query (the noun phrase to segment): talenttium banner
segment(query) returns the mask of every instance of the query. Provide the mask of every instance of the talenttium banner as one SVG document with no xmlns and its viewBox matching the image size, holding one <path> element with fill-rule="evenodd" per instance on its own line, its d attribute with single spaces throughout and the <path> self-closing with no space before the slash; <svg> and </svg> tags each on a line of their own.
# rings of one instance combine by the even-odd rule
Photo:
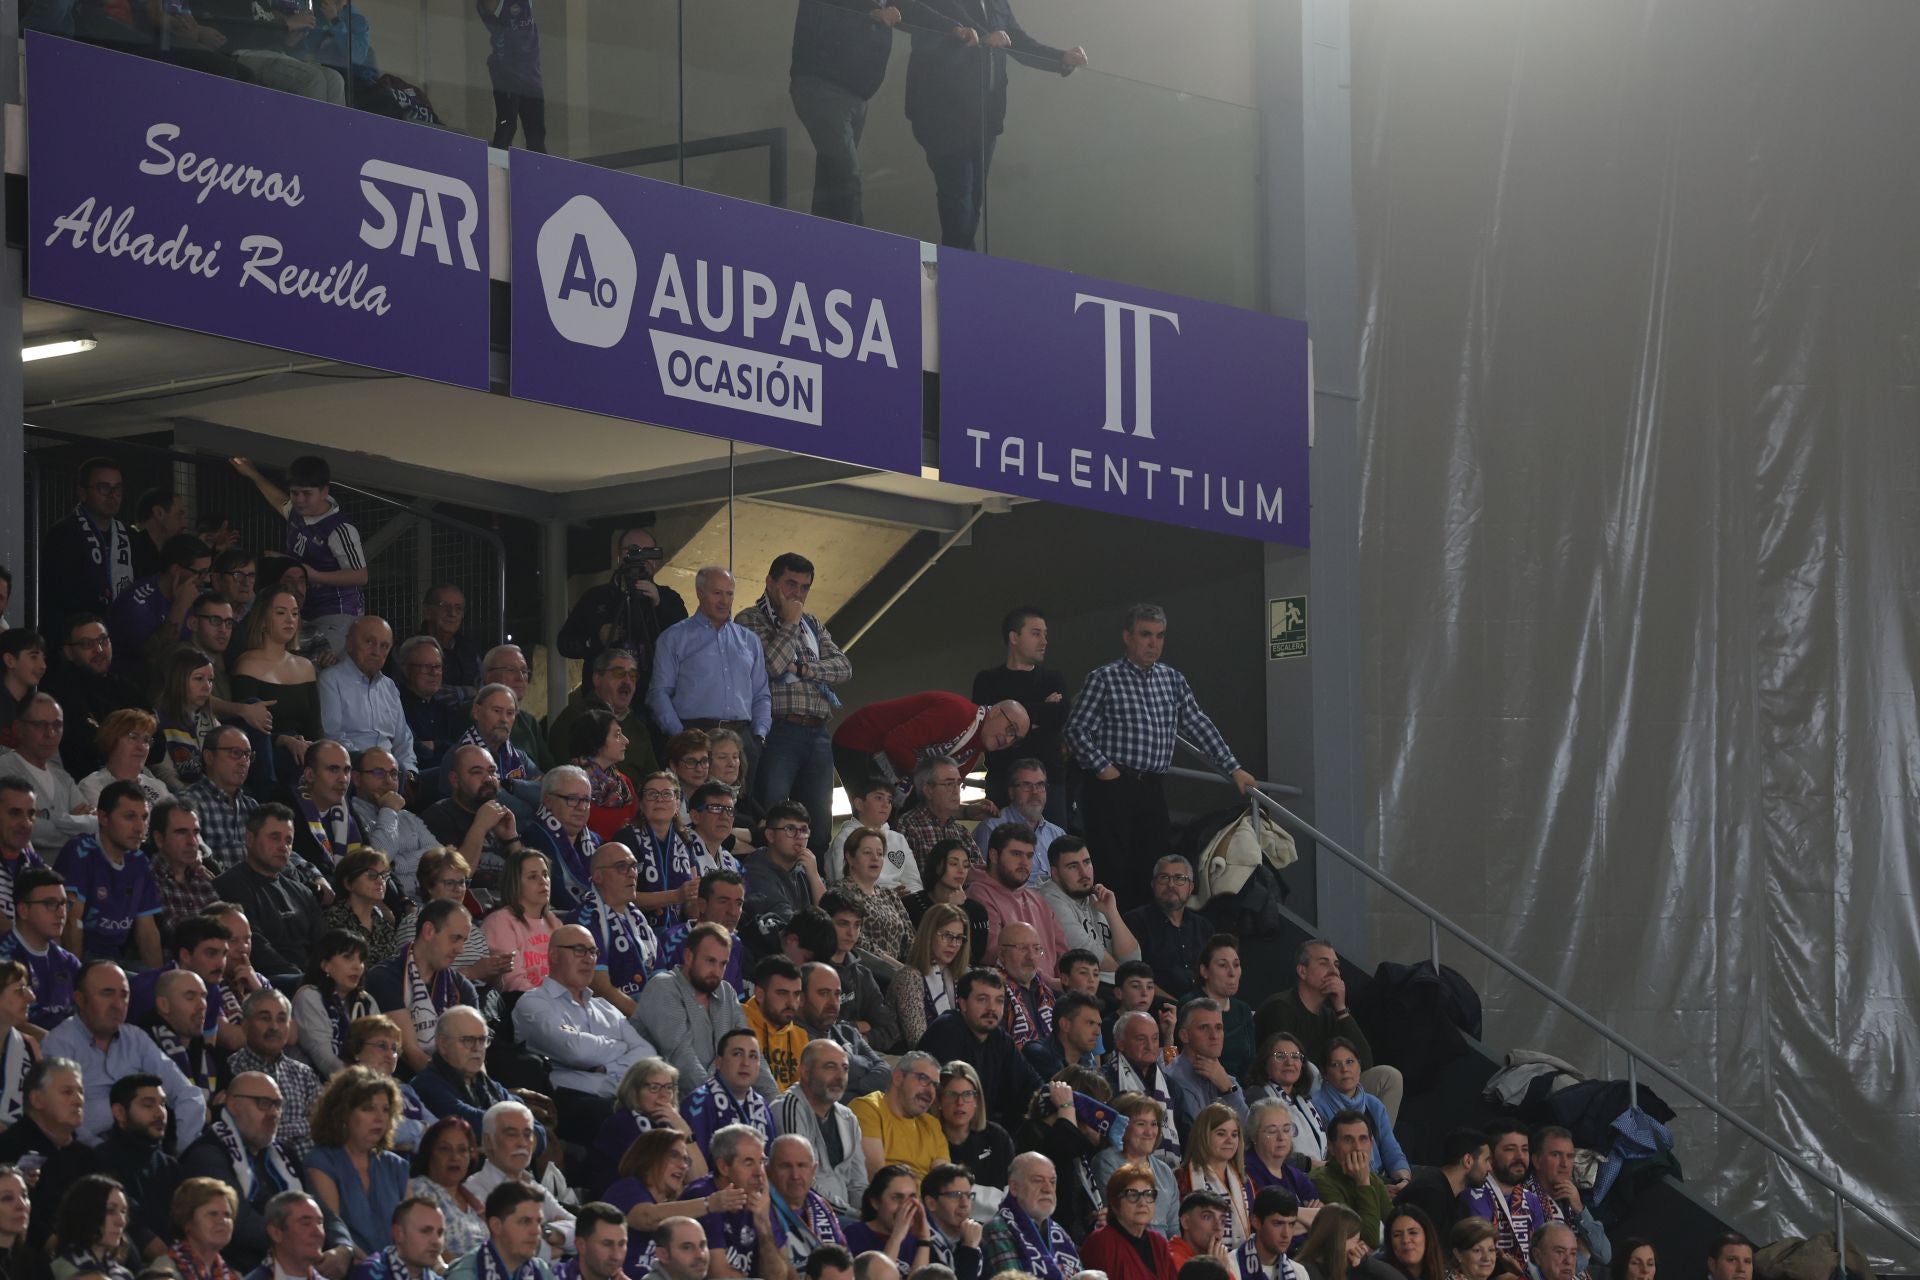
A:
<svg viewBox="0 0 1920 1280">
<path fill-rule="evenodd" d="M 939 256 L 940 474 L 942 481 L 1266 541 L 1307 546 L 1310 395 L 1307 331 L 1304 323 L 965 252 L 942 250 Z"/>
<path fill-rule="evenodd" d="M 512 154 L 513 296 L 513 394 L 559 405 L 909 474 L 919 473 L 922 415 L 920 264 L 918 242 L 622 173 L 517 150 Z"/>
<path fill-rule="evenodd" d="M 485 144 L 458 135 L 377 117 L 62 39 L 28 35 L 30 202 L 28 285 L 36 297 L 479 389 L 488 386 L 488 300 Z"/>
</svg>

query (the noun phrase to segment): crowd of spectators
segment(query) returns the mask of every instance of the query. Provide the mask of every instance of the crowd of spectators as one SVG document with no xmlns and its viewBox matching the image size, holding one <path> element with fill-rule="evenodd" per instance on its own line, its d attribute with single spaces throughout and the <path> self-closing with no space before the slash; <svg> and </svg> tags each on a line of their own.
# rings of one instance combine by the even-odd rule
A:
<svg viewBox="0 0 1920 1280">
<path fill-rule="evenodd" d="M 1170 851 L 1163 780 L 1176 730 L 1203 744 L 1221 771 L 1253 784 L 1177 670 L 1161 661 L 1168 620 L 1153 606 L 1127 611 L 1117 658 L 1072 689 L 1048 667 L 1045 614 L 1015 608 L 973 699 L 938 690 L 840 711 L 854 666 L 807 604 L 815 566 L 787 552 L 744 609 L 726 568 L 698 571 L 692 608 L 654 577 L 663 556 L 646 530 L 617 536 L 612 579 L 584 595 L 559 634 L 585 679 L 550 723 L 522 704 L 532 670 L 521 648 L 474 644 L 458 587 L 435 585 L 410 636 L 364 611 L 368 558 L 319 458 L 296 459 L 284 489 L 236 458 L 287 525 L 271 554 L 193 535 L 177 494 L 142 494 L 137 528 L 120 521 L 121 470 L 99 457 L 78 469 L 78 505 L 43 537 L 44 633 L 16 627 L 0 643 L 0 1250 L 41 1250 L 54 1274 L 406 1280 L 735 1276 L 1072 1277 L 1088 1266 L 1110 1277 L 1346 1280 L 1347 1273 L 1575 1280 L 1614 1257 L 1575 1180 L 1573 1139 L 1564 1129 L 1459 1131 L 1437 1167 L 1413 1169 L 1395 1138 L 1403 1081 L 1372 1055 L 1328 943 L 1301 946 L 1292 984 L 1255 1007 L 1242 994 L 1241 944 L 1196 909 L 1192 866 Z M 836 772 L 854 812 L 831 831 Z M 1089 781 L 1078 808 L 1059 799 L 1070 772 Z M 987 796 L 963 802 L 963 780 L 981 768 Z"/>
</svg>

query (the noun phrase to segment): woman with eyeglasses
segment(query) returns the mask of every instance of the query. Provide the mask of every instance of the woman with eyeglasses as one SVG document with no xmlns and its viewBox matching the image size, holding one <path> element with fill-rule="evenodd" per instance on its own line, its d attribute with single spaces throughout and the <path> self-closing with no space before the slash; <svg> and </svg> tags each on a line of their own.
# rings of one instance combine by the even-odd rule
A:
<svg viewBox="0 0 1920 1280">
<path fill-rule="evenodd" d="M 507 855 L 500 882 L 501 902 L 485 918 L 482 929 L 488 947 L 495 953 L 511 956 L 509 968 L 496 983 L 504 991 L 526 992 L 544 982 L 548 965 L 548 947 L 552 932 L 564 924 L 551 908 L 552 874 L 548 857 L 536 849 L 522 847 Z"/>
<path fill-rule="evenodd" d="M 1016 1153 L 1013 1139 L 1005 1128 L 990 1120 L 980 1076 L 971 1064 L 956 1059 L 942 1066 L 934 1109 L 947 1142 L 951 1161 L 966 1168 L 974 1179 L 976 1200 L 996 1208 L 1008 1185 L 1011 1161 Z"/>
<path fill-rule="evenodd" d="M 132 1209 L 121 1182 L 101 1174 L 88 1174 L 75 1181 L 64 1193 L 54 1216 L 53 1233 L 46 1246 L 52 1255 L 50 1270 L 53 1280 L 72 1280 L 76 1277 L 100 1276 L 107 1280 L 134 1280 L 129 1265 L 135 1259 L 126 1235 Z"/>
<path fill-rule="evenodd" d="M 335 1075 L 323 1089 L 311 1112 L 311 1134 L 316 1144 L 303 1161 L 306 1186 L 325 1208 L 345 1224 L 356 1248 L 368 1254 L 377 1254 L 388 1246 L 393 1210 L 405 1196 L 410 1173 L 407 1161 L 391 1149 L 403 1103 L 395 1080 L 365 1067 L 350 1066 Z"/>
<path fill-rule="evenodd" d="M 348 1027 L 341 1055 L 348 1064 L 363 1066 L 390 1078 L 394 1077 L 400 1060 L 403 1042 L 399 1025 L 384 1014 L 370 1013 L 354 1018 Z M 402 1108 L 392 1145 L 394 1150 L 410 1156 L 418 1148 L 427 1125 L 436 1119 L 425 1108 L 410 1083 L 400 1083 Z"/>
<path fill-rule="evenodd" d="M 638 1136 L 621 1159 L 617 1180 L 608 1187 L 603 1200 L 627 1214 L 628 1242 L 625 1271 L 628 1276 L 643 1276 L 652 1268 L 655 1255 L 654 1233 L 663 1221 L 678 1216 L 699 1219 L 711 1213 L 730 1213 L 747 1205 L 748 1193 L 742 1186 L 732 1186 L 701 1197 L 681 1199 L 688 1185 L 696 1180 L 691 1174 L 692 1162 L 699 1158 L 691 1138 L 677 1130 L 657 1128 Z"/>
<path fill-rule="evenodd" d="M 376 1002 L 361 985 L 368 965 L 367 938 L 354 930 L 333 926 L 324 933 L 309 956 L 308 968 L 293 998 L 293 1013 L 301 1050 L 323 1080 L 341 1070 L 350 1059 L 346 1052 L 348 1032 L 355 1019 L 379 1013 Z M 344 859 L 342 865 L 363 854 L 357 852 Z"/>
<path fill-rule="evenodd" d="M 1154 1225 L 1160 1204 L 1167 1196 L 1150 1164 L 1145 1160 L 1121 1163 L 1105 1180 L 1106 1224 L 1088 1234 L 1081 1247 L 1082 1267 L 1102 1272 L 1111 1280 L 1175 1280 L 1178 1272 L 1170 1257 L 1167 1236 Z"/>
<path fill-rule="evenodd" d="M 1288 1033 L 1280 1032 L 1268 1036 L 1262 1041 L 1244 1078 L 1246 1102 L 1251 1106 L 1266 1098 L 1284 1102 L 1293 1128 L 1293 1151 L 1307 1157 L 1312 1166 L 1317 1167 L 1325 1162 L 1327 1139 L 1324 1121 L 1311 1099 L 1319 1083 L 1319 1072 L 1307 1058 L 1301 1043 Z"/>
<path fill-rule="evenodd" d="M 0 962 L 0 1031 L 5 1032 L 0 1038 L 0 1132 L 18 1121 L 24 1110 L 23 1086 L 27 1071 L 40 1055 L 38 1039 L 26 1031 L 35 997 L 27 967 L 19 961 Z"/>
<path fill-rule="evenodd" d="M 1247 1128 L 1252 1136 L 1245 1157 L 1246 1172 L 1254 1195 L 1269 1186 L 1278 1186 L 1293 1195 L 1299 1207 L 1297 1218 L 1301 1228 L 1310 1227 L 1321 1203 L 1319 1193 L 1306 1173 L 1292 1163 L 1294 1126 L 1287 1104 L 1275 1097 L 1253 1102 L 1248 1113 Z"/>
<path fill-rule="evenodd" d="M 452 901 L 463 905 L 478 919 L 478 904 L 470 896 L 471 868 L 457 847 L 442 846 L 425 851 L 417 865 L 420 905 L 439 900 Z M 456 971 L 476 985 L 489 984 L 509 967 L 511 957 L 492 953 L 482 928 L 472 928 L 455 967 Z M 398 934 L 402 944 L 411 944 L 417 936 L 420 906 L 410 907 L 399 926 Z"/>
<path fill-rule="evenodd" d="M 139 709 L 120 709 L 107 714 L 95 736 L 96 745 L 105 763 L 101 769 L 87 776 L 78 783 L 78 793 L 83 804 L 97 806 L 101 792 L 115 781 L 135 781 L 153 806 L 172 795 L 166 785 L 145 768 L 158 723 L 152 714 Z"/>
<path fill-rule="evenodd" d="M 1169 1240 L 1180 1233 L 1178 1209 L 1181 1198 L 1173 1166 L 1160 1148 L 1165 1126 L 1171 1122 L 1167 1108 L 1155 1098 L 1138 1092 L 1119 1095 L 1110 1105 L 1129 1121 L 1118 1150 L 1110 1145 L 1095 1158 L 1094 1171 L 1097 1178 L 1108 1179 L 1122 1166 L 1131 1165 L 1147 1168 L 1158 1194 L 1151 1207 L 1150 1226 Z M 1108 1194 L 1109 1221 L 1112 1221 L 1113 1197 Z"/>
<path fill-rule="evenodd" d="M 489 1239 L 483 1202 L 463 1185 L 473 1170 L 478 1145 L 471 1127 L 460 1117 L 448 1116 L 431 1125 L 424 1134 L 412 1160 L 413 1177 L 405 1189 L 408 1195 L 424 1196 L 441 1209 L 445 1220 L 442 1256 L 444 1267 L 484 1246 Z"/>
<path fill-rule="evenodd" d="M 342 894 L 323 914 L 323 924 L 330 929 L 350 930 L 366 940 L 366 963 L 370 966 L 382 963 L 397 953 L 401 944 L 397 924 L 391 911 L 385 904 L 391 880 L 391 865 L 385 854 L 376 849 L 360 847 L 342 857 L 335 867 L 334 880 Z"/>
<path fill-rule="evenodd" d="M 900 1024 L 903 1044 L 916 1045 L 935 1017 L 956 1007 L 957 983 L 969 967 L 972 943 L 968 917 L 960 907 L 944 902 L 930 906 L 922 915 L 904 964 L 891 983 L 889 999 Z"/>
<path fill-rule="evenodd" d="M 666 767 L 678 780 L 681 796 L 686 796 L 711 779 L 711 742 L 707 733 L 700 729 L 686 729 L 670 738 L 666 745 Z M 680 815 L 682 823 L 686 823 L 688 816 L 683 806 Z"/>
<path fill-rule="evenodd" d="M 653 919 L 656 929 L 680 922 L 686 907 L 697 897 L 699 885 L 694 852 L 680 822 L 681 817 L 679 780 L 672 772 L 656 771 L 641 781 L 639 819 L 618 832 L 617 840 L 632 850 L 640 864 L 635 901 Z"/>
<path fill-rule="evenodd" d="M 891 960 L 907 961 L 916 932 L 901 899 L 895 892 L 880 887 L 888 856 L 886 834 L 879 830 L 863 828 L 849 837 L 845 845 L 845 877 L 832 885 L 865 909 L 861 938 L 868 948 Z"/>
<path fill-rule="evenodd" d="M 616 1088 L 613 1111 L 588 1156 L 586 1190 L 597 1196 L 617 1178 L 619 1166 L 626 1152 L 642 1134 L 666 1127 L 691 1137 L 691 1128 L 678 1110 L 678 1070 L 660 1057 L 640 1058 L 626 1071 Z M 705 1163 L 697 1148 L 690 1148 L 692 1163 L 689 1181 L 706 1175 Z"/>
<path fill-rule="evenodd" d="M 147 760 L 154 774 L 174 792 L 183 791 L 198 781 L 204 772 L 202 742 L 218 723 L 211 710 L 215 682 L 213 658 L 198 649 L 189 647 L 172 651 L 162 674 L 156 710 L 157 731 Z"/>
<path fill-rule="evenodd" d="M 256 739 L 255 771 L 250 780 L 256 787 L 297 779 L 310 742 L 324 736 L 314 664 L 294 651 L 299 642 L 301 595 L 283 581 L 261 590 L 248 614 L 239 653 L 230 660 L 229 685 L 235 701 L 271 703 L 271 751 L 261 751 L 262 742 Z"/>
<path fill-rule="evenodd" d="M 597 708 L 586 711 L 569 728 L 570 763 L 586 773 L 591 804 L 583 825 L 599 840 L 609 840 L 633 819 L 639 808 L 639 799 L 633 781 L 622 768 L 630 740 L 612 711 Z M 555 812 L 554 816 L 564 825 L 574 822 L 579 815 Z"/>
</svg>

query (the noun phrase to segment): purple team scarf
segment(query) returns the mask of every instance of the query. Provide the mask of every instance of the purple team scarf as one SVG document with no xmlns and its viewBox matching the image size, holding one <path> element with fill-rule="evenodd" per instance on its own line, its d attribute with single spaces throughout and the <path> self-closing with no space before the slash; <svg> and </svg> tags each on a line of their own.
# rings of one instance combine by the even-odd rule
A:
<svg viewBox="0 0 1920 1280">
<path fill-rule="evenodd" d="M 109 519 L 109 542 L 103 546 L 97 526 L 83 504 L 77 504 L 73 513 L 83 533 L 91 562 L 97 567 L 107 571 L 107 598 L 111 600 L 130 587 L 133 581 L 130 540 L 126 526 L 117 519 Z"/>
<path fill-rule="evenodd" d="M 1081 1271 L 1080 1258 L 1074 1241 L 1056 1219 L 1048 1218 L 1043 1231 L 1012 1196 L 1008 1195 L 995 1217 L 1011 1231 L 1026 1261 L 1025 1270 L 1039 1280 L 1063 1280 Z"/>
<path fill-rule="evenodd" d="M 640 865 L 638 893 L 666 892 L 682 885 L 694 878 L 694 863 L 691 849 L 675 827 L 670 826 L 664 842 L 655 837 L 649 824 L 629 825 L 621 832 L 622 842 L 635 849 Z M 662 925 L 670 925 L 681 919 L 683 913 L 678 906 L 671 906 L 658 913 Z"/>
<path fill-rule="evenodd" d="M 1003 975 L 1009 992 L 1007 1030 L 1017 1047 L 1045 1039 L 1053 1034 L 1053 1016 L 1054 998 L 1047 986 L 1036 978 L 1034 986 L 1038 993 L 1028 990 L 1001 967 L 998 971 Z"/>
<path fill-rule="evenodd" d="M 630 995 L 637 995 L 649 976 L 664 963 L 658 939 L 644 913 L 632 902 L 617 911 L 610 907 L 596 889 L 590 888 L 573 915 L 572 923 L 587 929 L 596 939 L 611 982 L 617 988 Z"/>
<path fill-rule="evenodd" d="M 486 750 L 496 763 L 499 779 L 503 782 L 513 780 L 529 780 L 539 776 L 539 771 L 530 759 L 509 741 L 503 742 L 497 751 L 489 745 L 476 726 L 470 726 L 462 736 L 456 740 L 454 747 L 474 745 Z"/>
<path fill-rule="evenodd" d="M 600 842 L 589 826 L 581 829 L 579 845 L 567 836 L 561 822 L 542 804 L 535 816 L 550 838 L 555 854 L 555 861 L 564 877 L 571 895 L 577 899 L 591 891 L 592 881 L 591 861 Z"/>
<path fill-rule="evenodd" d="M 479 1280 L 538 1280 L 539 1271 L 537 1254 L 509 1275 L 503 1259 L 491 1239 L 480 1251 L 479 1262 Z"/>
<path fill-rule="evenodd" d="M 1250 1236 L 1235 1252 L 1235 1259 L 1239 1280 L 1267 1280 L 1267 1274 L 1259 1256 L 1257 1241 Z M 1278 1260 L 1280 1268 L 1278 1280 L 1296 1280 L 1297 1266 L 1283 1253 Z"/>
<path fill-rule="evenodd" d="M 799 1236 L 810 1241 L 810 1249 L 828 1243 L 846 1244 L 847 1240 L 837 1214 L 817 1192 L 809 1189 L 798 1214 L 777 1194 L 770 1196 L 772 1206 L 789 1236 Z"/>
</svg>

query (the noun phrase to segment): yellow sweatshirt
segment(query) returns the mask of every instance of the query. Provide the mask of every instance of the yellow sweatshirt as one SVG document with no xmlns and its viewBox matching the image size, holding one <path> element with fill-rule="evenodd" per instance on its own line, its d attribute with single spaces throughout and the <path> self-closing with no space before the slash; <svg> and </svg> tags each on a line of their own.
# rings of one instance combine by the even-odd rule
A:
<svg viewBox="0 0 1920 1280">
<path fill-rule="evenodd" d="M 800 1056 L 809 1040 L 807 1033 L 795 1022 L 790 1022 L 786 1027 L 777 1029 L 768 1022 L 755 997 L 751 998 L 741 1005 L 748 1025 L 758 1040 L 764 1062 L 782 1092 L 799 1080 Z"/>
</svg>

